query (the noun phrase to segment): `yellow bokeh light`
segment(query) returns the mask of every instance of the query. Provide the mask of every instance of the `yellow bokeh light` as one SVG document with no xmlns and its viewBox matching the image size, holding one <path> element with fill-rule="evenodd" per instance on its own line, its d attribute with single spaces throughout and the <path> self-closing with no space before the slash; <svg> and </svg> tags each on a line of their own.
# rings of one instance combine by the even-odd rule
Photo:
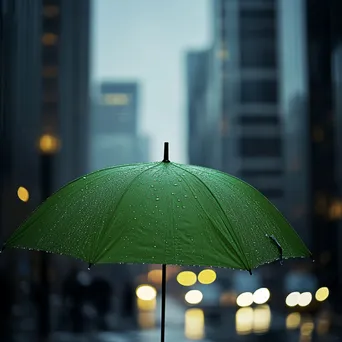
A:
<svg viewBox="0 0 342 342">
<path fill-rule="evenodd" d="M 271 311 L 269 306 L 267 305 L 260 305 L 254 309 L 253 327 L 253 331 L 256 333 L 263 333 L 267 332 L 270 328 L 271 322 Z"/>
<path fill-rule="evenodd" d="M 203 295 L 201 291 L 197 290 L 189 290 L 185 295 L 185 301 L 190 304 L 198 304 L 202 301 L 203 297 Z"/>
<path fill-rule="evenodd" d="M 214 270 L 210 269 L 206 269 L 206 270 L 201 271 L 198 276 L 198 281 L 203 284 L 209 284 L 213 283 L 216 279 L 216 273 Z"/>
<path fill-rule="evenodd" d="M 294 306 L 298 305 L 300 297 L 300 293 L 298 292 L 291 292 L 286 298 L 286 305 L 290 307 L 294 307 Z"/>
<path fill-rule="evenodd" d="M 324 301 L 328 298 L 329 294 L 329 289 L 326 287 L 322 287 L 316 291 L 315 297 L 317 301 L 322 301 L 320 302 Z"/>
<path fill-rule="evenodd" d="M 307 306 L 311 303 L 312 299 L 312 294 L 309 292 L 305 292 L 301 294 L 300 293 L 300 297 L 298 303 L 299 306 L 303 307 Z"/>
<path fill-rule="evenodd" d="M 195 308 L 193 309 L 188 309 L 185 313 L 185 335 L 187 339 L 192 340 L 201 340 L 203 339 L 205 334 L 204 329 L 204 315 L 203 310 Z"/>
<path fill-rule="evenodd" d="M 156 321 L 155 312 L 153 311 L 142 311 L 138 312 L 138 323 L 140 328 L 143 329 L 151 329 L 155 327 Z"/>
<path fill-rule="evenodd" d="M 250 292 L 244 292 L 237 297 L 236 301 L 237 305 L 241 307 L 245 307 L 250 306 L 253 302 L 253 294 Z"/>
<path fill-rule="evenodd" d="M 251 333 L 253 328 L 254 314 L 254 312 L 252 308 L 240 308 L 236 313 L 235 319 L 235 323 L 236 331 L 238 335 L 246 335 Z"/>
<path fill-rule="evenodd" d="M 191 286 L 195 284 L 197 280 L 196 274 L 194 272 L 188 271 L 182 271 L 184 272 L 180 272 L 177 276 L 177 280 L 180 285 L 187 286 Z"/>
<path fill-rule="evenodd" d="M 299 328 L 301 321 L 301 317 L 300 313 L 296 312 L 293 312 L 288 315 L 286 319 L 286 328 L 289 329 L 295 329 Z"/>
<path fill-rule="evenodd" d="M 149 270 L 148 276 L 148 280 L 156 284 L 161 284 L 162 282 L 162 270 L 160 269 L 155 269 L 150 271 Z"/>
<path fill-rule="evenodd" d="M 24 187 L 20 186 L 17 191 L 17 195 L 20 200 L 24 202 L 28 202 L 29 198 L 29 191 Z"/>
<path fill-rule="evenodd" d="M 60 146 L 60 143 L 58 138 L 50 134 L 45 134 L 41 136 L 39 142 L 39 147 L 42 152 L 45 153 L 49 154 L 50 153 L 54 153 L 58 151 Z"/>
<path fill-rule="evenodd" d="M 253 296 L 253 300 L 255 304 L 264 304 L 269 300 L 270 296 L 270 291 L 266 288 L 260 288 L 254 292 Z"/>
<path fill-rule="evenodd" d="M 144 311 L 150 311 L 155 309 L 156 307 L 156 298 L 151 299 L 149 300 L 145 300 L 138 297 L 137 300 L 137 306 L 139 310 Z"/>
<path fill-rule="evenodd" d="M 301 335 L 306 337 L 311 336 L 312 333 L 314 329 L 314 323 L 311 321 L 307 321 L 309 322 L 304 322 L 301 327 L 300 330 Z"/>
<path fill-rule="evenodd" d="M 137 297 L 143 300 L 147 301 L 152 300 L 156 298 L 157 293 L 156 289 L 152 286 L 148 285 L 141 285 L 137 287 L 136 292 Z"/>
</svg>

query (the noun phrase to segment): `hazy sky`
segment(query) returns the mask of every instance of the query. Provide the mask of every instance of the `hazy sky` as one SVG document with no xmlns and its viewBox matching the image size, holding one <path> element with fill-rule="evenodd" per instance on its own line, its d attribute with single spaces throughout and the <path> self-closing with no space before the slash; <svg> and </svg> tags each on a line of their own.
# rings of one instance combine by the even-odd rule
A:
<svg viewBox="0 0 342 342">
<path fill-rule="evenodd" d="M 163 152 L 163 141 L 170 141 L 170 159 L 177 162 L 187 162 L 187 138 L 185 70 L 185 52 L 189 49 L 199 49 L 206 48 L 210 42 L 210 0 L 93 0 L 92 76 L 95 81 L 108 79 L 119 80 L 137 80 L 141 85 L 141 96 L 139 128 L 141 133 L 149 135 L 151 139 L 151 150 L 150 157 L 152 161 L 161 160 Z"/>
</svg>

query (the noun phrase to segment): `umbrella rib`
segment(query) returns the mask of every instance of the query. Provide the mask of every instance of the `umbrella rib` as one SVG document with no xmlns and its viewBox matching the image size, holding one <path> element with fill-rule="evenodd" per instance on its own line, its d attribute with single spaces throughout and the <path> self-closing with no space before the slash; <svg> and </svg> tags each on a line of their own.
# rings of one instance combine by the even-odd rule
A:
<svg viewBox="0 0 342 342">
<path fill-rule="evenodd" d="M 123 193 L 122 194 L 114 210 L 113 209 L 113 214 L 109 221 L 109 227 L 115 216 L 115 214 L 123 199 L 127 193 L 130 189 L 133 184 L 141 175 L 150 170 L 158 166 L 161 163 L 157 163 L 144 170 L 134 177 L 127 186 Z M 104 229 L 104 226 L 103 226 L 98 235 L 97 242 L 97 247 L 100 240 L 100 237 Z M 99 255 L 97 259 L 101 258 L 104 252 L 101 252 L 103 253 Z M 125 230 L 125 228 L 120 235 L 120 237 Z"/>
<path fill-rule="evenodd" d="M 251 272 L 250 267 L 248 264 L 248 260 L 243 250 L 241 247 L 240 243 L 236 242 L 239 240 L 234 231 L 232 228 L 232 224 L 231 224 L 229 219 L 222 207 L 220 203 L 212 191 L 205 182 L 196 175 L 190 172 L 186 169 L 185 169 L 178 164 L 172 164 L 176 166 L 176 167 L 188 173 L 193 176 L 198 180 L 205 186 L 212 196 L 219 207 L 225 218 L 226 218 L 227 222 L 231 228 L 229 231 L 231 231 L 233 239 L 237 246 L 240 251 L 241 254 L 243 254 L 247 262 L 247 267 L 245 268 Z M 244 265 L 246 266 L 245 262 L 242 259 L 238 253 L 237 254 L 238 256 Z"/>
</svg>

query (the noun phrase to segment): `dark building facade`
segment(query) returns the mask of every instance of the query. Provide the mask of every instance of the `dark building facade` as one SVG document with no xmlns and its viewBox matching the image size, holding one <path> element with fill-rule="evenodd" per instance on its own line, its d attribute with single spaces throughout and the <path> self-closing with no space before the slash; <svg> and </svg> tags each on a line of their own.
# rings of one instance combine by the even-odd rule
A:
<svg viewBox="0 0 342 342">
<path fill-rule="evenodd" d="M 89 67 L 88 63 L 89 35 L 89 1 L 47 0 L 2 0 L 0 4 L 1 18 L 1 83 L 0 104 L 1 108 L 0 133 L 1 164 L 0 169 L 0 239 L 2 244 L 9 235 L 45 197 L 44 190 L 44 181 L 48 176 L 52 191 L 86 171 L 88 147 L 88 99 L 89 95 L 88 84 Z M 14 295 L 13 301 L 24 307 L 28 302 L 28 293 L 19 288 L 20 280 L 29 282 L 37 276 L 37 254 L 20 251 L 6 251 L 0 261 L 0 275 L 10 282 Z M 42 173 L 42 155 L 50 152 L 52 164 L 49 175 Z M 5 317 L 11 317 L 8 312 Z"/>
<path fill-rule="evenodd" d="M 309 100 L 310 115 L 311 183 L 311 213 L 312 217 L 313 247 L 318 262 L 316 266 L 321 283 L 339 289 L 342 283 L 341 226 L 342 213 L 341 186 L 342 128 L 341 92 L 342 60 L 341 50 L 342 42 L 342 26 L 341 22 L 342 8 L 341 2 L 332 0 L 324 3 L 314 0 L 307 7 L 307 19 L 308 47 L 307 58 L 308 62 L 310 95 Z"/>
</svg>

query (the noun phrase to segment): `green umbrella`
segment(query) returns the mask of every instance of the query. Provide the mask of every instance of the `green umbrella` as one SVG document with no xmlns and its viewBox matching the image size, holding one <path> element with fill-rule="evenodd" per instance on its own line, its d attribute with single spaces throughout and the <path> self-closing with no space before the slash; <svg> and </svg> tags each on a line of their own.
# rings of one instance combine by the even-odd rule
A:
<svg viewBox="0 0 342 342">
<path fill-rule="evenodd" d="M 203 167 L 186 165 L 170 162 L 168 158 L 168 143 L 165 143 L 163 162 L 133 164 L 113 167 L 94 172 L 69 183 L 46 200 L 13 234 L 6 243 L 5 247 L 32 249 L 67 255 L 83 260 L 90 264 L 121 263 L 143 263 L 162 264 L 162 341 L 164 341 L 166 264 L 227 267 L 249 271 L 265 263 L 295 257 L 307 257 L 311 254 L 297 234 L 278 210 L 259 192 L 244 181 L 219 171 Z"/>
</svg>

